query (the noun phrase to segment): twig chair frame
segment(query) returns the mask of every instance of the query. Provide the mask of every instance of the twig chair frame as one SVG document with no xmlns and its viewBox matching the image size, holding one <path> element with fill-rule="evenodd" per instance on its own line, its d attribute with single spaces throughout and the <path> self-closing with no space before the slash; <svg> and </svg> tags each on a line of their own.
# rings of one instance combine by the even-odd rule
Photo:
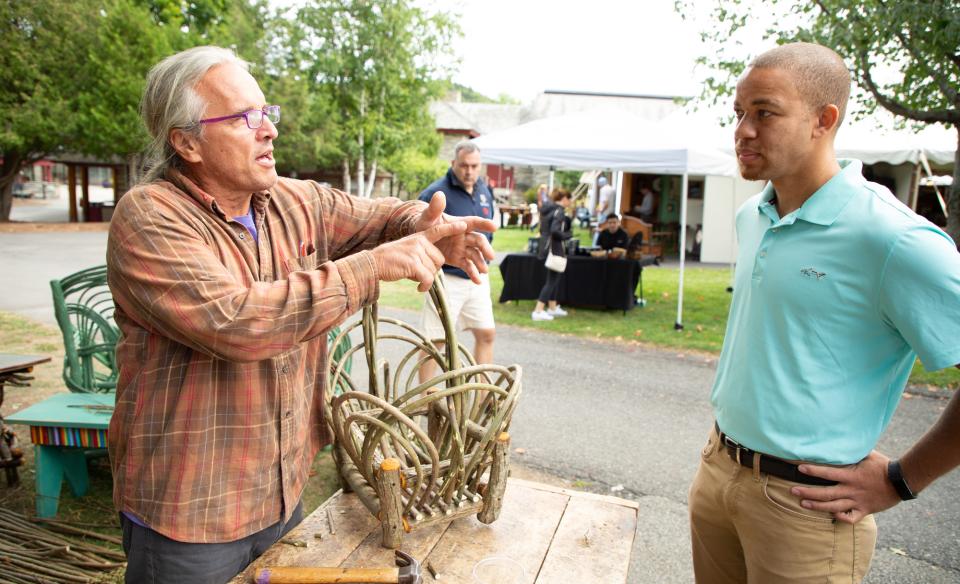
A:
<svg viewBox="0 0 960 584">
<path fill-rule="evenodd" d="M 384 548 L 399 548 L 404 533 L 422 526 L 475 513 L 480 521 L 491 524 L 499 516 L 508 473 L 511 418 L 521 392 L 521 367 L 476 363 L 471 353 L 457 340 L 455 326 L 446 304 L 442 276 L 438 275 L 429 293 L 444 328 L 444 338 L 430 339 L 413 327 L 396 319 L 378 316 L 377 305 L 364 308 L 361 319 L 345 326 L 332 344 L 335 348 L 351 331 L 361 327 L 363 339 L 338 358 L 328 355 L 329 388 L 335 388 L 324 402 L 325 417 L 335 437 L 334 456 L 345 490 L 353 491 L 373 515 L 381 521 Z M 362 349 L 366 360 L 369 386 L 366 391 L 359 388 L 345 368 L 355 353 Z M 378 346 L 385 341 L 397 341 L 407 349 L 392 371 L 389 361 L 378 358 Z M 418 379 L 419 366 L 430 359 L 439 366 L 441 372 L 422 384 Z"/>
</svg>

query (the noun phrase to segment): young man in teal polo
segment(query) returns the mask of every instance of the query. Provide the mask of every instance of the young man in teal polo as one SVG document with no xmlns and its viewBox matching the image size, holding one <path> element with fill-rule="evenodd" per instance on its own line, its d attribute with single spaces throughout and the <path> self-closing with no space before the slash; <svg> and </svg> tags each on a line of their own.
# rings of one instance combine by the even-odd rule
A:
<svg viewBox="0 0 960 584">
<path fill-rule="evenodd" d="M 797 42 L 773 49 L 754 60 L 737 84 L 735 146 L 741 173 L 745 179 L 769 181 L 765 189 L 739 209 L 736 222 L 740 246 L 734 294 L 722 353 L 711 397 L 716 419 L 689 494 L 694 565 L 697 583 L 779 582 L 860 582 L 869 568 L 877 535 L 873 514 L 911 498 L 960 463 L 960 399 L 955 394 L 937 424 L 897 461 L 872 449 L 893 415 L 917 355 L 930 371 L 960 364 L 960 258 L 955 243 L 942 231 L 907 208 L 884 187 L 864 180 L 861 162 L 836 160 L 833 144 L 849 96 L 850 76 L 841 58 L 827 47 Z"/>
</svg>

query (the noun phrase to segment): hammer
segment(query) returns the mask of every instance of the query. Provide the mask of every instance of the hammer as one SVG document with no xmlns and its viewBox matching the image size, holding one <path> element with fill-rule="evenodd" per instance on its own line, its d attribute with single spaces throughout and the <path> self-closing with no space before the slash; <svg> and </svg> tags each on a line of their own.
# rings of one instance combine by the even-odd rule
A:
<svg viewBox="0 0 960 584">
<path fill-rule="evenodd" d="M 400 584 L 423 584 L 420 564 L 411 556 L 396 549 L 396 568 L 329 568 L 283 567 L 264 568 L 258 571 L 255 580 L 255 584 L 320 584 L 343 583 Z"/>
</svg>

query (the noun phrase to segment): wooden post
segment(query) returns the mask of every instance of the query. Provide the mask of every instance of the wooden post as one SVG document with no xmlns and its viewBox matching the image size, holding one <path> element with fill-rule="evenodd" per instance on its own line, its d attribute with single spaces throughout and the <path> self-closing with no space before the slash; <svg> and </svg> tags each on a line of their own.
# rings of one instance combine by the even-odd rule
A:
<svg viewBox="0 0 960 584">
<path fill-rule="evenodd" d="M 120 173 L 120 167 L 116 166 L 111 166 L 112 174 L 113 200 L 115 204 L 119 198 L 118 191 L 120 187 L 119 183 Z"/>
<path fill-rule="evenodd" d="M 69 222 L 74 223 L 78 222 L 77 200 L 76 183 L 76 165 L 72 163 L 68 163 L 68 197 L 69 201 L 68 205 L 69 213 Z"/>
<path fill-rule="evenodd" d="M 88 166 L 84 165 L 81 168 L 81 203 L 83 210 L 84 222 L 90 222 L 89 213 L 89 170 Z"/>
<path fill-rule="evenodd" d="M 388 458 L 382 461 L 377 479 L 377 489 L 380 505 L 380 517 L 382 532 L 382 546 L 391 549 L 396 549 L 400 547 L 404 531 L 403 526 L 401 494 L 400 461 L 394 458 Z"/>
<path fill-rule="evenodd" d="M 508 476 L 510 435 L 506 432 L 502 432 L 498 437 L 497 442 L 494 448 L 489 481 L 483 495 L 483 508 L 477 516 L 482 523 L 489 524 L 497 519 L 501 510 Z"/>
</svg>

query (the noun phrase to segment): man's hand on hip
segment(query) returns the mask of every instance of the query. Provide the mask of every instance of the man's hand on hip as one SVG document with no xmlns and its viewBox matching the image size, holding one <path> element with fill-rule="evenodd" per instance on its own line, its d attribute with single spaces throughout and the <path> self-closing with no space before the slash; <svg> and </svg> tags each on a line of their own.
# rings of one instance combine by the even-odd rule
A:
<svg viewBox="0 0 960 584">
<path fill-rule="evenodd" d="M 439 191 L 433 195 L 428 206 L 423 212 L 416 225 L 417 232 L 424 232 L 439 225 L 462 223 L 466 225 L 465 231 L 445 236 L 434 242 L 435 247 L 440 250 L 444 258 L 444 263 L 460 268 L 476 283 L 480 284 L 480 274 L 488 272 L 487 261 L 495 259 L 494 252 L 487 238 L 478 232 L 493 232 L 498 228 L 493 221 L 474 216 L 456 217 L 445 214 L 445 194 Z"/>
<path fill-rule="evenodd" d="M 806 464 L 800 465 L 799 470 L 805 474 L 838 482 L 836 486 L 820 487 L 795 486 L 791 490 L 792 494 L 801 498 L 801 505 L 806 508 L 822 511 L 831 512 L 837 520 L 853 524 L 870 514 L 882 511 L 894 506 L 902 500 L 887 477 L 889 458 L 876 451 L 872 451 L 868 456 L 857 464 L 842 468 Z"/>
</svg>

